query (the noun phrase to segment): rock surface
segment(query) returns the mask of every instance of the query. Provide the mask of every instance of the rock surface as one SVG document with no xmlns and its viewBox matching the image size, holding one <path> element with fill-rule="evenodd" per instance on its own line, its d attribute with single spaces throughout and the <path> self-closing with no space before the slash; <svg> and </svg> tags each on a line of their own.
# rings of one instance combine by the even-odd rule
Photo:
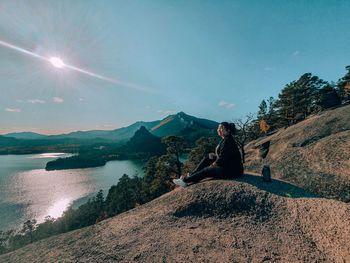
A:
<svg viewBox="0 0 350 263">
<path fill-rule="evenodd" d="M 329 110 L 313 116 L 297 124 L 281 130 L 272 135 L 253 141 L 246 145 L 246 161 L 245 168 L 249 171 L 260 173 L 264 165 L 270 165 L 272 177 L 285 180 L 292 183 L 304 189 L 311 191 L 315 194 L 340 200 L 350 203 L 350 105 L 343 105 L 337 108 Z"/>
<path fill-rule="evenodd" d="M 270 183 L 263 183 L 261 177 L 250 174 L 238 180 L 219 180 L 205 181 L 185 188 L 179 188 L 148 203 L 92 226 L 56 236 L 37 242 L 5 255 L 0 256 L 0 262 L 350 262 L 350 204 L 335 200 L 313 197 L 314 195 L 283 181 L 274 180 Z"/>
</svg>

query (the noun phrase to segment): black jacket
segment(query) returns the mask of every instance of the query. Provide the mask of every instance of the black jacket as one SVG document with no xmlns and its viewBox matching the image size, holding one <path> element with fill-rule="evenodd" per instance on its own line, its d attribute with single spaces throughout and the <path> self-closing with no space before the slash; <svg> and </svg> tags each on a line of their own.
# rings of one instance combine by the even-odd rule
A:
<svg viewBox="0 0 350 263">
<path fill-rule="evenodd" d="M 217 153 L 216 165 L 219 166 L 223 167 L 225 169 L 226 173 L 228 173 L 234 177 L 238 177 L 242 175 L 243 175 L 243 165 L 241 159 L 241 155 L 237 145 L 232 135 L 226 135 L 221 141 L 218 146 Z"/>
</svg>

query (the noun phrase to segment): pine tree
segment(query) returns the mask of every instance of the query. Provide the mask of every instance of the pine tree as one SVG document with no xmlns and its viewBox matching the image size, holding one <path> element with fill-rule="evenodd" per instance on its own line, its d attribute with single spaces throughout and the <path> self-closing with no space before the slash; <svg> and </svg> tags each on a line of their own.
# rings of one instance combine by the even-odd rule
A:
<svg viewBox="0 0 350 263">
<path fill-rule="evenodd" d="M 313 108 L 316 104 L 317 100 L 317 94 L 320 89 L 327 83 L 316 76 L 314 76 L 310 73 L 306 73 L 302 75 L 296 83 L 296 91 L 297 89 L 296 98 L 296 108 L 297 120 L 304 119 L 313 112 Z"/>
<path fill-rule="evenodd" d="M 340 104 L 341 102 L 339 95 L 337 93 L 335 88 L 331 84 L 327 84 L 321 89 L 320 90 L 318 96 L 318 100 L 317 104 L 323 109 L 327 109 L 327 108 L 335 106 Z"/>
<path fill-rule="evenodd" d="M 347 73 L 342 78 L 338 80 L 336 90 L 341 100 L 345 101 L 349 101 L 350 99 L 350 65 L 345 67 L 347 71 Z"/>
<path fill-rule="evenodd" d="M 278 94 L 279 98 L 276 102 L 276 106 L 278 107 L 278 112 L 281 122 L 281 126 L 287 125 L 291 125 L 296 123 L 306 118 L 310 114 L 315 111 L 315 107 L 317 102 L 317 97 L 319 90 L 327 83 L 316 76 L 314 76 L 310 73 L 306 73 L 301 76 L 297 81 L 294 81 L 286 85 L 279 95 Z"/>
<path fill-rule="evenodd" d="M 294 124 L 296 113 L 296 108 L 295 110 L 296 105 L 297 95 L 296 82 L 294 81 L 285 86 L 285 87 L 278 96 L 279 98 L 276 102 L 278 109 L 278 113 L 280 120 L 280 125 L 282 126 L 289 125 L 287 126 Z"/>
<path fill-rule="evenodd" d="M 210 152 L 214 152 L 215 148 L 217 144 L 217 140 L 215 138 L 211 137 L 200 137 L 195 143 L 196 147 L 195 147 L 191 150 L 185 165 L 184 169 L 188 172 L 192 172 L 204 157 L 208 155 Z"/>
<path fill-rule="evenodd" d="M 151 186 L 153 182 L 156 178 L 156 174 L 158 158 L 156 156 L 152 157 L 151 157 L 143 168 L 144 173 L 144 177 L 142 178 L 141 189 L 141 203 L 145 203 L 155 198 L 151 192 Z"/>
<path fill-rule="evenodd" d="M 177 176 L 180 177 L 181 176 L 182 168 L 182 164 L 179 159 L 181 155 L 185 152 L 186 146 L 186 142 L 182 137 L 173 135 L 168 135 L 162 139 L 162 142 L 168 146 L 166 150 L 167 150 L 168 154 L 173 155 L 175 156 L 176 162 L 177 172 Z"/>
<path fill-rule="evenodd" d="M 264 100 L 260 103 L 259 107 L 259 111 L 257 115 L 257 117 L 259 121 L 266 118 L 267 112 L 267 104 L 265 100 Z"/>
</svg>

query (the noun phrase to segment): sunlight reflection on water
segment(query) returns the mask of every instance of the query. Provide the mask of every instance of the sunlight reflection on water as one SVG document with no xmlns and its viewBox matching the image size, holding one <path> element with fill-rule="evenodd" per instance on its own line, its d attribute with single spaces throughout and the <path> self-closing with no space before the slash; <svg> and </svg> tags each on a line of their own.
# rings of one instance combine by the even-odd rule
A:
<svg viewBox="0 0 350 263">
<path fill-rule="evenodd" d="M 66 198 L 65 198 L 56 202 L 50 207 L 49 207 L 47 212 L 47 216 L 49 216 L 53 218 L 57 218 L 61 216 L 62 216 L 63 212 L 68 208 L 72 201 L 72 199 Z"/>
<path fill-rule="evenodd" d="M 58 153 L 41 153 L 43 154 L 39 154 L 32 156 L 26 157 L 29 159 L 46 158 L 54 158 L 65 157 L 69 157 L 75 155 L 75 154 Z"/>
<path fill-rule="evenodd" d="M 36 169 L 15 174 L 12 178 L 12 191 L 13 193 L 7 201 L 7 202 L 15 204 L 27 204 L 26 214 L 29 217 L 37 218 L 38 223 L 42 222 L 47 215 L 54 217 L 60 216 L 68 206 L 71 201 L 81 198 L 92 192 L 97 191 L 94 186 L 93 178 L 89 177 L 90 173 L 81 169 L 72 171 L 71 170 L 59 171 L 51 171 L 49 172 L 43 169 Z"/>
<path fill-rule="evenodd" d="M 52 153 L 47 154 L 13 155 L 8 155 L 0 156 L 0 212 L 1 216 L 0 225 L 0 230 L 4 230 L 16 228 L 20 228 L 25 221 L 31 219 L 36 219 L 38 223 L 44 222 L 46 216 L 50 216 L 54 218 L 60 217 L 67 208 L 71 205 L 75 208 L 86 202 L 88 198 L 95 196 L 100 189 L 104 190 L 105 195 L 112 185 L 116 184 L 121 176 L 125 173 L 131 176 L 138 175 L 143 175 L 142 167 L 145 163 L 128 160 L 118 161 L 111 161 L 102 167 L 80 169 L 48 171 L 44 169 L 46 162 L 58 157 L 64 157 L 68 154 Z"/>
</svg>

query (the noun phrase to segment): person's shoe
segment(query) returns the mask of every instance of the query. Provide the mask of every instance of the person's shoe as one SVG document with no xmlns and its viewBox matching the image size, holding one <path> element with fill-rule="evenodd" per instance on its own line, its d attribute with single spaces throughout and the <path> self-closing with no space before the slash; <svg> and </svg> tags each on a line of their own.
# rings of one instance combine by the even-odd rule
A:
<svg viewBox="0 0 350 263">
<path fill-rule="evenodd" d="M 182 176 L 181 175 L 180 179 L 173 179 L 174 184 L 181 186 L 185 188 L 187 187 L 187 183 L 183 181 L 184 177 Z"/>
</svg>

